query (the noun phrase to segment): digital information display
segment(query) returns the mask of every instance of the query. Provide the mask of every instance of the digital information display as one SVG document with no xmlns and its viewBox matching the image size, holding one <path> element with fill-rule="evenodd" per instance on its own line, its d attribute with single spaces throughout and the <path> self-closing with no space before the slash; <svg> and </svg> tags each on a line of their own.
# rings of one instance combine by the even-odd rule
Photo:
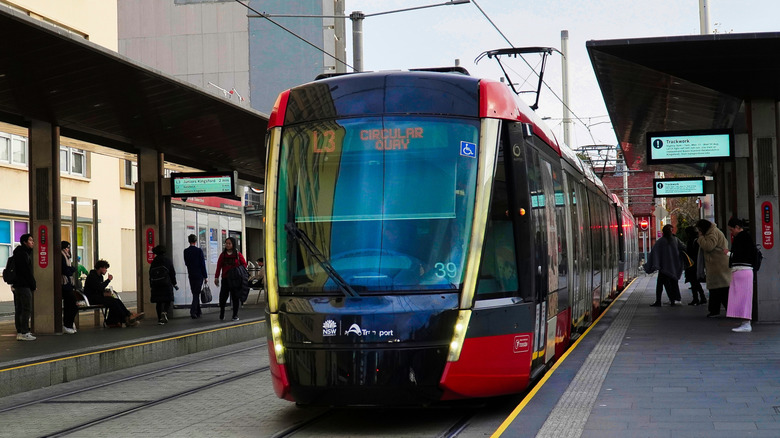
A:
<svg viewBox="0 0 780 438">
<path fill-rule="evenodd" d="M 171 174 L 172 197 L 207 196 L 214 196 L 234 198 L 237 197 L 236 188 L 237 172 L 195 172 L 191 173 L 175 173 Z"/>
<path fill-rule="evenodd" d="M 645 135 L 648 149 L 647 160 L 648 164 L 724 161 L 734 159 L 734 140 L 733 131 L 726 129 L 719 130 L 698 130 L 682 131 L 650 132 Z"/>
<path fill-rule="evenodd" d="M 653 185 L 654 197 L 676 197 L 701 196 L 705 194 L 704 189 L 704 178 L 670 178 L 668 179 L 653 179 Z"/>
</svg>

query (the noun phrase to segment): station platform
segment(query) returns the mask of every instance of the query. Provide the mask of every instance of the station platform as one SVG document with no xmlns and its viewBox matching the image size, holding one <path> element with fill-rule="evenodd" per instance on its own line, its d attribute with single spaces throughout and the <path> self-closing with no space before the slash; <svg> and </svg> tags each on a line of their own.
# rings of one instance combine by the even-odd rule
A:
<svg viewBox="0 0 780 438">
<path fill-rule="evenodd" d="M 749 333 L 731 332 L 740 323 L 721 312 L 721 317 L 707 318 L 706 306 L 689 306 L 691 294 L 686 284 L 680 282 L 683 304 L 674 306 L 648 307 L 655 299 L 656 275 L 638 277 L 613 303 L 598 322 L 591 327 L 528 395 L 493 435 L 505 437 L 710 437 L 780 437 L 780 325 L 753 323 L 753 331 Z"/>
<path fill-rule="evenodd" d="M 239 311 L 239 321 L 232 321 L 230 304 L 226 310 L 227 318 L 223 321 L 219 320 L 218 307 L 205 307 L 201 319 L 192 319 L 189 315 L 189 309 L 175 309 L 167 325 L 158 325 L 156 311 L 146 312 L 138 327 L 108 328 L 94 325 L 91 311 L 80 312 L 80 326 L 77 333 L 72 335 L 44 335 L 32 333 L 38 338 L 34 341 L 17 341 L 13 315 L 13 303 L 10 303 L 11 314 L 7 313 L 8 303 L 0 303 L 0 397 L 40 388 L 116 370 L 163 360 L 227 345 L 265 337 L 265 302 L 258 299 L 258 291 L 252 290 L 245 304 Z M 131 311 L 135 309 L 134 294 L 121 294 L 124 302 Z"/>
</svg>

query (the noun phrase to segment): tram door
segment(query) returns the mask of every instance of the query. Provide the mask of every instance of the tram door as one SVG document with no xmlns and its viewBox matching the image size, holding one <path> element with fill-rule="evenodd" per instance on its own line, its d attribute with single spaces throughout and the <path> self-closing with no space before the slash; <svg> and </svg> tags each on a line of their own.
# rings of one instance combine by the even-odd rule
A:
<svg viewBox="0 0 780 438">
<path fill-rule="evenodd" d="M 554 339 L 547 338 L 555 335 L 555 327 L 548 327 L 549 297 L 549 292 L 557 290 L 558 274 L 558 266 L 557 231 L 555 211 L 555 195 L 552 176 L 552 165 L 546 158 L 533 147 L 527 146 L 526 152 L 527 158 L 528 186 L 531 198 L 531 217 L 530 230 L 534 247 L 533 266 L 535 281 L 535 325 L 534 356 L 533 367 L 545 364 L 554 348 Z"/>
</svg>

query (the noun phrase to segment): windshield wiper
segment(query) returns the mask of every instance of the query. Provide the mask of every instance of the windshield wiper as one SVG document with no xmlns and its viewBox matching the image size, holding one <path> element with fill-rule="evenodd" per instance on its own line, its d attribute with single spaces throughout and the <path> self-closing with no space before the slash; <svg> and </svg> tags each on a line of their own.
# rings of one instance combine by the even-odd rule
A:
<svg viewBox="0 0 780 438">
<path fill-rule="evenodd" d="M 327 274 L 347 297 L 359 297 L 359 295 L 340 275 L 333 267 L 324 255 L 311 240 L 306 233 L 302 230 L 294 222 L 285 223 L 285 230 L 295 239 L 302 244 L 307 251 L 313 256 Z"/>
</svg>

